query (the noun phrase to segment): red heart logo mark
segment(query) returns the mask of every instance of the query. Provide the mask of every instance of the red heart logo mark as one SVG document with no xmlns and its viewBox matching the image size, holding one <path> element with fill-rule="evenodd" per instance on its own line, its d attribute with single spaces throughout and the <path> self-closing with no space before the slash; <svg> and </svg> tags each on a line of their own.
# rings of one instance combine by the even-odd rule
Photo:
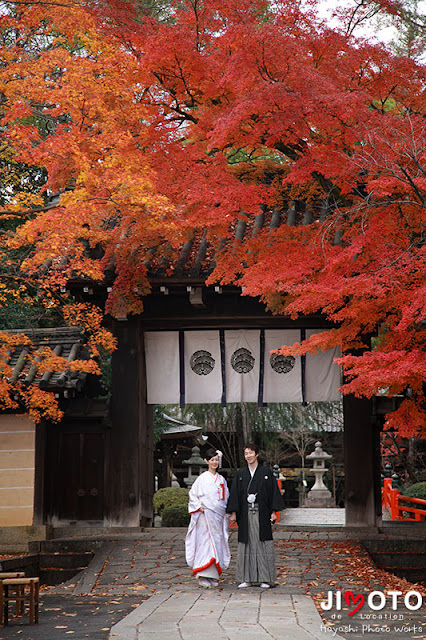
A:
<svg viewBox="0 0 426 640">
<path fill-rule="evenodd" d="M 354 615 L 364 604 L 365 600 L 365 596 L 361 594 L 356 595 L 351 591 L 349 590 L 344 593 L 344 599 L 347 605 L 351 606 L 352 604 L 356 606 L 354 610 L 349 612 L 348 617 Z"/>
</svg>

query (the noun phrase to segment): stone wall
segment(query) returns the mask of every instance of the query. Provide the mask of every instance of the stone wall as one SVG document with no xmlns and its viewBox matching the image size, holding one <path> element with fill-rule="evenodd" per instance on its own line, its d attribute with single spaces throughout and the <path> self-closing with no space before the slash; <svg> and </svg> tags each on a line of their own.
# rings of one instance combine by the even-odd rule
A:
<svg viewBox="0 0 426 640">
<path fill-rule="evenodd" d="M 35 424 L 28 418 L 15 415 L 2 414 L 0 418 L 0 526 L 16 526 L 31 525 L 33 520 L 35 439 Z"/>
</svg>

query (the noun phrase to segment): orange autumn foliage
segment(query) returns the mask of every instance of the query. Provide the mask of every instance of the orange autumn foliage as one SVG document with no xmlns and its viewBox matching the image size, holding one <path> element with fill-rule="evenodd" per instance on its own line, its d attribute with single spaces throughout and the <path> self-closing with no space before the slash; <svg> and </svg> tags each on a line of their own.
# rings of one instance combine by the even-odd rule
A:
<svg viewBox="0 0 426 640">
<path fill-rule="evenodd" d="M 176 5 L 170 22 L 133 15 L 132 5 L 115 0 L 104 2 L 52 2 L 16 4 L 16 11 L 2 17 L 4 34 L 0 82 L 3 136 L 24 162 L 45 167 L 49 176 L 44 190 L 61 195 L 55 207 L 25 215 L 4 244 L 4 251 L 26 250 L 20 273 L 39 280 L 43 291 L 52 295 L 71 278 L 102 281 L 105 269 L 113 263 L 115 278 L 105 311 L 117 315 L 143 312 L 143 295 L 149 291 L 146 264 L 153 251 L 158 257 L 181 244 L 192 231 L 205 230 L 212 245 L 225 238 L 211 281 L 244 285 L 244 295 L 258 296 L 274 312 L 295 316 L 322 312 L 337 328 L 293 347 L 292 353 L 340 345 L 346 381 L 342 392 L 371 396 L 385 390 L 390 395 L 412 393 L 392 416 L 392 426 L 411 434 L 425 427 L 423 416 L 425 289 L 424 280 L 425 148 L 425 67 L 409 59 L 393 57 L 386 49 L 333 30 L 319 20 L 314 1 L 305 8 L 289 0 L 270 3 L 265 0 L 187 0 Z M 312 210 L 313 223 L 300 226 L 283 225 L 236 244 L 230 230 L 241 212 L 250 223 L 262 207 L 285 209 L 290 200 L 304 200 Z M 89 249 L 102 248 L 102 259 L 94 259 Z M 370 349 L 369 336 L 379 336 Z M 12 196 L 8 214 L 17 205 Z"/>
</svg>

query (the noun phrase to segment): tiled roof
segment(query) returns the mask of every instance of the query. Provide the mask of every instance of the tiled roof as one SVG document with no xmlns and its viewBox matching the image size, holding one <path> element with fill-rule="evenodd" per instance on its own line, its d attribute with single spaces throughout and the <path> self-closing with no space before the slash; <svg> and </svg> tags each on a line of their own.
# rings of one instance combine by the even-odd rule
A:
<svg viewBox="0 0 426 640">
<path fill-rule="evenodd" d="M 171 440 L 179 439 L 187 437 L 193 437 L 200 436 L 202 432 L 202 428 L 192 425 L 190 425 L 168 415 L 163 413 L 163 417 L 165 422 L 166 427 L 160 436 L 162 440 L 166 440 L 173 439 Z"/>
<path fill-rule="evenodd" d="M 179 251 L 170 249 L 170 257 L 157 259 L 156 252 L 152 250 L 151 257 L 144 262 L 151 280 L 164 279 L 204 279 L 214 270 L 216 249 L 208 242 L 205 231 L 201 234 L 195 234 L 184 243 Z M 247 238 L 254 237 L 261 232 L 271 232 L 281 226 L 303 226 L 311 224 L 318 220 L 324 220 L 331 210 L 326 201 L 319 202 L 316 209 L 311 208 L 301 201 L 290 201 L 285 209 L 270 209 L 262 206 L 260 213 L 254 217 L 249 217 L 244 214 L 232 225 L 233 233 L 229 239 L 222 241 L 221 248 L 228 242 L 243 241 Z M 338 237 L 334 240 L 338 243 Z"/>
<path fill-rule="evenodd" d="M 269 208 L 261 205 L 258 216 L 251 216 L 241 213 L 239 219 L 232 222 L 230 226 L 231 234 L 225 239 L 218 238 L 216 242 L 211 242 L 207 237 L 207 231 L 199 231 L 194 233 L 177 249 L 171 245 L 163 246 L 159 252 L 156 246 L 151 248 L 144 260 L 144 265 L 147 269 L 149 278 L 152 283 L 182 282 L 186 283 L 197 282 L 201 284 L 211 274 L 215 267 L 217 252 L 224 248 L 228 244 L 254 237 L 261 233 L 271 233 L 279 227 L 288 226 L 292 227 L 309 225 L 318 221 L 324 221 L 333 209 L 325 198 L 312 207 L 301 201 L 290 201 L 282 208 Z M 103 254 L 102 246 L 90 247 L 88 241 L 83 241 L 86 246 L 85 255 L 94 259 L 101 258 Z M 105 279 L 103 284 L 111 284 L 115 276 L 115 261 L 113 258 L 104 271 Z M 70 283 L 80 287 L 85 284 L 87 288 L 87 292 L 92 293 L 90 279 L 78 277 L 70 279 Z M 339 238 L 336 234 L 335 243 L 339 242 Z"/>
<path fill-rule="evenodd" d="M 37 357 L 34 357 L 35 352 L 42 347 L 50 347 L 56 355 L 67 359 L 68 364 L 77 359 L 88 359 L 88 353 L 85 347 L 85 338 L 81 327 L 60 327 L 59 328 L 16 330 L 8 332 L 15 335 L 22 334 L 29 337 L 32 342 L 32 346 L 20 345 L 14 348 L 9 354 L 9 359 L 7 363 L 12 369 L 12 374 L 8 381 L 12 383 L 20 382 L 24 384 L 37 384 L 41 389 L 56 392 L 62 392 L 70 390 L 74 392 L 81 390 L 87 377 L 87 373 L 71 371 L 68 366 L 62 370 L 42 373 L 38 372 Z"/>
</svg>

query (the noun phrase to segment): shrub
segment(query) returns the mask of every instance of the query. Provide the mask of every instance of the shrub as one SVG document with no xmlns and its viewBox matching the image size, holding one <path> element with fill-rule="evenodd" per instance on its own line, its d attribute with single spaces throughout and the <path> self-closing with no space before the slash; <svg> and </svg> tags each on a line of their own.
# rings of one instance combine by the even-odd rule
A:
<svg viewBox="0 0 426 640">
<path fill-rule="evenodd" d="M 180 505 L 184 505 L 187 510 L 188 502 L 189 490 L 185 488 L 166 487 L 159 490 L 153 495 L 153 504 L 155 512 L 162 517 L 165 508 Z"/>
<path fill-rule="evenodd" d="M 426 500 L 426 482 L 421 482 L 414 484 L 407 488 L 404 488 L 401 492 L 404 496 Z"/>
<path fill-rule="evenodd" d="M 162 527 L 188 527 L 190 520 L 190 516 L 187 505 L 181 504 L 165 507 L 162 513 Z"/>
</svg>

